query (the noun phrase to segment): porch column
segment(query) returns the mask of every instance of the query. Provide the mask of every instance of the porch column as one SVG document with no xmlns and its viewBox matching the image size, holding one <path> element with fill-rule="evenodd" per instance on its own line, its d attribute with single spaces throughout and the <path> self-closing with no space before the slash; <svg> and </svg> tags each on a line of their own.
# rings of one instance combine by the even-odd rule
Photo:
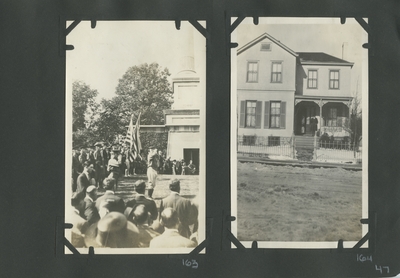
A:
<svg viewBox="0 0 400 278">
<path fill-rule="evenodd" d="M 320 99 L 319 104 L 318 103 L 320 110 L 320 119 L 318 128 L 320 131 L 321 134 L 321 129 L 323 125 L 322 124 L 323 119 L 322 116 L 322 108 L 324 104 L 323 103 L 322 99 Z"/>
</svg>

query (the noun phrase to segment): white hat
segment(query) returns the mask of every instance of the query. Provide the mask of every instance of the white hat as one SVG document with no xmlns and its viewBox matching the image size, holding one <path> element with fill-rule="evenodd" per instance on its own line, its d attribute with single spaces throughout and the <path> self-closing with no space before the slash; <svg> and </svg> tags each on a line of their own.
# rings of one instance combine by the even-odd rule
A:
<svg viewBox="0 0 400 278">
<path fill-rule="evenodd" d="M 97 186 L 91 185 L 90 185 L 86 190 L 87 193 L 89 193 L 98 188 L 95 187 Z"/>
</svg>

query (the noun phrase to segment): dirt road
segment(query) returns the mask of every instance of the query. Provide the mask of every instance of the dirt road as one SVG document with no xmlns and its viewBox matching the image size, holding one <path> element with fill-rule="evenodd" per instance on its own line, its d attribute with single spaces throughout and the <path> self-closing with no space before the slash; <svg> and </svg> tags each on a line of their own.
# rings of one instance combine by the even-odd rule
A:
<svg viewBox="0 0 400 278">
<path fill-rule="evenodd" d="M 362 236 L 360 220 L 361 215 L 362 172 L 345 170 L 340 168 L 327 169 L 323 168 L 306 168 L 287 166 L 278 166 L 256 163 L 238 163 L 238 218 L 238 239 L 245 241 L 336 241 L 340 239 L 347 241 L 359 241 Z"/>
</svg>

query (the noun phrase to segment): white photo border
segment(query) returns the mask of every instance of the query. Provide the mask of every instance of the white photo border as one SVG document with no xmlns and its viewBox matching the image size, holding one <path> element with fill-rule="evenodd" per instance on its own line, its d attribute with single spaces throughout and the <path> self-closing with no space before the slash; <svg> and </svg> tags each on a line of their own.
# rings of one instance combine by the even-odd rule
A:
<svg viewBox="0 0 400 278">
<path fill-rule="evenodd" d="M 368 117 L 368 95 L 369 82 L 368 75 L 368 51 L 366 48 L 362 53 L 362 58 L 363 62 L 362 67 L 362 112 L 363 110 L 362 133 L 362 162 L 362 219 L 368 219 Z M 237 117 L 238 113 L 237 108 L 237 67 L 236 56 L 237 48 L 232 48 L 231 53 L 231 149 L 231 209 L 232 215 L 237 217 L 237 153 L 236 149 L 237 143 L 237 133 L 238 121 Z M 319 242 L 313 241 L 308 242 L 290 241 L 257 241 L 258 248 L 301 249 L 333 249 L 338 247 L 338 241 L 323 241 Z M 285 17 L 259 17 L 259 24 L 340 24 L 340 18 L 317 18 L 313 17 L 307 18 Z M 343 241 L 343 248 L 351 248 L 359 242 L 356 241 Z M 233 235 L 237 237 L 237 220 L 231 223 L 231 230 Z M 362 233 L 360 240 L 368 233 L 368 225 L 362 224 Z M 240 241 L 243 246 L 247 248 L 251 248 L 253 241 Z M 246 18 L 239 24 L 254 24 L 253 18 Z M 231 35 L 231 42 L 236 42 L 238 32 L 234 30 Z M 366 31 L 362 29 L 364 43 L 368 43 L 368 35 Z M 359 24 L 354 19 L 348 18 L 345 24 Z M 368 248 L 368 241 L 360 247 L 363 248 Z M 232 24 L 236 18 L 232 17 L 231 22 Z M 237 248 L 232 242 L 231 247 Z"/>
<path fill-rule="evenodd" d="M 202 98 L 200 110 L 200 126 L 199 131 L 201 135 L 200 146 L 199 184 L 199 212 L 198 219 L 199 223 L 198 246 L 206 239 L 206 81 L 206 38 L 188 21 L 182 20 L 181 27 L 192 28 L 192 31 L 196 33 L 195 38 L 195 44 L 200 41 L 204 43 L 200 51 L 201 60 L 199 64 L 201 64 L 199 74 L 201 79 L 200 86 L 200 97 Z M 65 166 L 65 210 L 64 215 L 66 216 L 72 194 L 70 188 L 71 179 L 72 151 L 72 80 L 69 80 L 68 73 L 68 60 L 69 52 L 66 51 L 65 60 L 66 58 L 65 93 Z M 188 254 L 195 249 L 189 248 L 94 248 L 94 254 L 124 254 L 128 255 L 143 254 Z M 175 21 L 169 20 L 101 20 L 97 21 L 97 28 L 109 22 L 115 22 L 141 24 L 154 23 L 169 24 L 171 27 L 171 32 L 182 32 L 176 29 Z M 91 20 L 82 20 L 76 28 L 83 25 L 90 31 Z M 65 229 L 64 235 L 66 239 L 71 239 L 71 229 Z M 75 248 L 82 254 L 88 254 L 89 248 Z M 67 246 L 64 246 L 64 254 L 67 255 L 73 254 Z M 199 20 L 198 23 L 206 29 L 206 20 Z M 66 27 L 71 24 L 74 20 L 65 20 Z M 74 45 L 74 41 L 70 41 L 67 35 L 66 43 Z M 206 247 L 198 253 L 202 255 L 206 253 Z M 136 34 L 129 34 L 133 36 Z M 72 30 L 72 33 L 76 30 Z"/>
</svg>

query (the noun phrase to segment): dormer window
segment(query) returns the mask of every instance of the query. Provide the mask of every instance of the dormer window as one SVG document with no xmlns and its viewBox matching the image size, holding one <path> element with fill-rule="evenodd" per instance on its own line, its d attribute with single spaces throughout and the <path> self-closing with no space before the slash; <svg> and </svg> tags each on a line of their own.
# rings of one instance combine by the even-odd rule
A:
<svg viewBox="0 0 400 278">
<path fill-rule="evenodd" d="M 261 49 L 259 50 L 264 51 L 271 51 L 271 43 L 261 43 Z"/>
</svg>

